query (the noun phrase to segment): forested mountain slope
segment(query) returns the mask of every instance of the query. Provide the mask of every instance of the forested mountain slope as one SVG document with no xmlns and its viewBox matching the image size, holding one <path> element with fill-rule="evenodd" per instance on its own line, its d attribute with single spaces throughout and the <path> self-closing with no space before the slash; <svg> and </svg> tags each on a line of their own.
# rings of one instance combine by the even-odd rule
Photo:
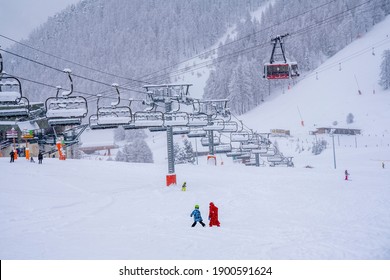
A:
<svg viewBox="0 0 390 280">
<path fill-rule="evenodd" d="M 150 1 L 130 0 L 84 0 L 77 5 L 73 5 L 50 19 L 43 25 L 32 33 L 28 40 L 13 46 L 9 51 L 24 58 L 8 53 L 4 53 L 5 71 L 23 78 L 24 91 L 29 98 L 36 101 L 55 94 L 54 86 L 61 85 L 66 88 L 69 84 L 65 75 L 58 70 L 69 68 L 73 70 L 76 91 L 91 94 L 109 90 L 109 85 L 115 82 L 137 91 L 143 91 L 142 87 L 146 82 L 157 83 L 168 82 L 166 73 L 159 71 L 185 58 L 198 53 L 208 48 L 221 36 L 228 26 L 243 17 L 246 11 L 255 10 L 264 0 L 241 1 L 237 0 L 224 1 L 220 0 L 211 1 L 207 0 L 190 1 L 172 0 L 167 1 L 157 0 Z M 38 51 L 42 51 L 68 60 L 68 62 Z M 77 78 L 76 74 L 89 79 Z M 41 84 L 44 83 L 54 87 L 49 87 Z M 33 83 L 25 79 L 42 83 Z M 93 68 L 101 72 L 89 69 Z"/>
</svg>

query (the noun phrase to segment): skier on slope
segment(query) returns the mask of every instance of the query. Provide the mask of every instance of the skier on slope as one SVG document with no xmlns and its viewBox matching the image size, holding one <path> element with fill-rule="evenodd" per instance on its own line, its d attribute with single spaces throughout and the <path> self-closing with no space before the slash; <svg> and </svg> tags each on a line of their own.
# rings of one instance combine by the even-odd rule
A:
<svg viewBox="0 0 390 280">
<path fill-rule="evenodd" d="M 190 217 L 194 217 L 194 223 L 192 224 L 192 228 L 193 226 L 194 228 L 198 221 L 204 228 L 205 226 L 204 222 L 203 224 L 203 218 L 202 220 L 201 214 L 199 210 L 199 205 L 195 205 L 195 209 L 192 212 L 190 216 Z"/>
<path fill-rule="evenodd" d="M 15 157 L 15 153 L 14 150 L 11 150 L 10 155 L 10 163 L 14 162 Z"/>
<path fill-rule="evenodd" d="M 38 160 L 39 162 L 37 163 L 42 164 L 43 156 L 42 152 L 40 151 L 38 155 Z"/>
<path fill-rule="evenodd" d="M 345 171 L 345 180 L 348 180 L 348 176 L 350 175 L 346 169 Z"/>
<path fill-rule="evenodd" d="M 209 218 L 208 216 L 209 222 L 209 226 L 211 227 L 215 225 L 215 226 L 220 227 L 220 223 L 218 219 L 218 207 L 215 206 L 213 202 L 210 202 L 209 211 Z"/>
</svg>

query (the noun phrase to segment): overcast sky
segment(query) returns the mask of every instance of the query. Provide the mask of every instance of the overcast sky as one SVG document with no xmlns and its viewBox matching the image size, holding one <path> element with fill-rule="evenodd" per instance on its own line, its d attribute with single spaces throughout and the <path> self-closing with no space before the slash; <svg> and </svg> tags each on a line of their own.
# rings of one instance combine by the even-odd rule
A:
<svg viewBox="0 0 390 280">
<path fill-rule="evenodd" d="M 42 24 L 47 21 L 48 17 L 52 16 L 66 8 L 68 5 L 80 2 L 82 0 L 0 0 L 0 35 L 6 36 L 18 41 L 22 39 L 27 39 L 30 32 Z M 13 43 L 1 37 L 0 38 L 0 46 L 4 48 L 8 47 Z"/>
</svg>

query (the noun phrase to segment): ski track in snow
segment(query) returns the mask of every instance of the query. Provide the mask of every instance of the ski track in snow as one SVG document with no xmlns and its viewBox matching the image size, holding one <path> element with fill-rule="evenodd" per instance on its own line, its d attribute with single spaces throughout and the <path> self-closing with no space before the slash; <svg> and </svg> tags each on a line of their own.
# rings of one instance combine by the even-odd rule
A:
<svg viewBox="0 0 390 280">
<path fill-rule="evenodd" d="M 192 165 L 177 165 L 178 181 L 187 180 L 187 192 L 180 192 L 180 187 L 164 187 L 166 165 L 131 164 L 111 162 L 45 159 L 43 165 L 31 164 L 23 158 L 11 165 L 6 158 L 0 158 L 0 166 L 6 184 L 1 184 L 0 215 L 1 233 L 0 254 L 3 259 L 193 259 L 389 259 L 390 233 L 388 207 L 390 191 L 385 182 L 390 181 L 390 175 L 387 169 L 381 170 L 374 166 L 371 161 L 366 161 L 357 174 L 352 164 L 354 181 L 344 181 L 342 171 L 319 166 L 312 169 L 301 168 L 259 168 L 228 164 L 223 166 Z M 221 228 L 208 227 L 207 215 L 209 201 L 214 201 L 220 209 Z M 194 204 L 199 204 L 202 216 L 207 226 L 203 229 L 199 224 L 191 229 L 192 220 L 190 216 Z M 33 180 L 40 181 L 40 184 L 24 184 Z M 23 180 L 14 180 L 18 173 Z"/>
</svg>

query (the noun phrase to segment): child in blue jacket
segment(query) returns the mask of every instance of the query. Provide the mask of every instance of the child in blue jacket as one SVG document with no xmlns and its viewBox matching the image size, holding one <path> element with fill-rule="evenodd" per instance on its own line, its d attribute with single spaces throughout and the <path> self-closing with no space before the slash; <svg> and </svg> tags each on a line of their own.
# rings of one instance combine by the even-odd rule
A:
<svg viewBox="0 0 390 280">
<path fill-rule="evenodd" d="M 199 210 L 199 205 L 195 205 L 195 209 L 192 212 L 190 216 L 191 218 L 193 215 L 194 219 L 194 224 L 193 222 L 192 227 L 196 227 L 195 226 L 197 223 L 198 221 L 204 228 L 205 226 L 204 222 L 203 224 L 203 218 L 202 220 L 201 214 Z"/>
</svg>

